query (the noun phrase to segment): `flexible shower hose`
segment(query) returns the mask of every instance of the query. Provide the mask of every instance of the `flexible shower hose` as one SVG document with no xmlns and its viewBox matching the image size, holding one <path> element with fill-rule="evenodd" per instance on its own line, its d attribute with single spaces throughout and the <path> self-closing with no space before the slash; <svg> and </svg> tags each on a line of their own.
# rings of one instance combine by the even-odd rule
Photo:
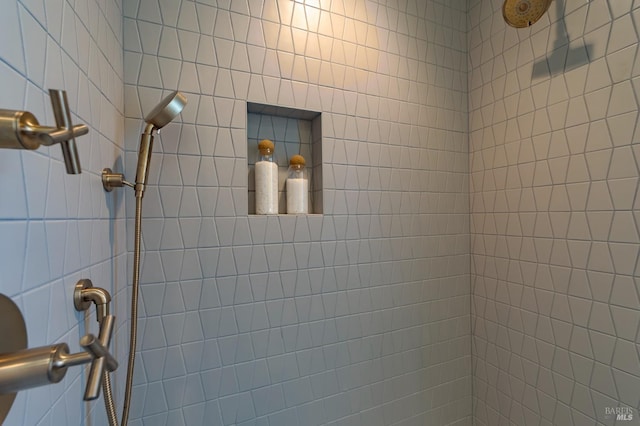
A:
<svg viewBox="0 0 640 426">
<path fill-rule="evenodd" d="M 141 233 L 142 203 L 142 193 L 136 192 L 135 226 L 134 245 L 133 285 L 132 288 L 131 303 L 130 336 L 128 361 L 121 426 L 127 426 L 128 422 L 132 389 L 134 368 L 137 340 L 137 319 L 140 267 Z M 103 395 L 108 419 L 110 426 L 118 426 L 118 424 L 111 383 L 109 373 L 105 370 L 103 374 Z"/>
</svg>

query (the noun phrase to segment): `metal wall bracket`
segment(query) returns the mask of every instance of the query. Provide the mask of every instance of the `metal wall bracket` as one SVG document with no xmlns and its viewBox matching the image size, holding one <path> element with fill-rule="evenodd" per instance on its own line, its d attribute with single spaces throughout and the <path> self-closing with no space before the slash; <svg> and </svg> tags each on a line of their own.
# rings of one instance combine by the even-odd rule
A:
<svg viewBox="0 0 640 426">
<path fill-rule="evenodd" d="M 101 175 L 103 187 L 106 192 L 111 192 L 115 188 L 126 186 L 133 188 L 135 188 L 135 185 L 125 180 L 124 174 L 120 173 L 115 173 L 109 168 L 104 168 Z"/>
</svg>

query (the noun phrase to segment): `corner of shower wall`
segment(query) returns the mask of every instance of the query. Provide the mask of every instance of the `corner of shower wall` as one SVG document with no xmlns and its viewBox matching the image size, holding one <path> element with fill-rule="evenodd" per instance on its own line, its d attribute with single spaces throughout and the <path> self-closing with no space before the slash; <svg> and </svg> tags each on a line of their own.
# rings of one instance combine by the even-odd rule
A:
<svg viewBox="0 0 640 426">
<path fill-rule="evenodd" d="M 470 12 L 470 122 L 472 270 L 472 300 L 474 387 L 474 421 L 480 426 L 502 424 L 552 424 L 556 425 L 621 424 L 637 421 L 640 378 L 637 343 L 640 308 L 637 290 L 639 241 L 637 220 L 632 219 L 638 207 L 638 119 L 637 90 L 638 37 L 634 24 L 640 11 L 639 3 L 553 1 L 549 12 L 529 29 L 516 30 L 503 23 L 500 2 L 477 2 Z"/>
<path fill-rule="evenodd" d="M 113 297 L 112 306 L 117 322 L 111 349 L 119 360 L 126 358 L 127 293 L 124 203 L 121 196 L 106 196 L 99 181 L 102 167 L 118 165 L 123 155 L 124 119 L 122 45 L 122 12 L 119 1 L 97 2 L 30 2 L 10 0 L 3 3 L 0 20 L 3 36 L 0 42 L 0 90 L 3 108 L 32 111 L 46 126 L 54 122 L 47 89 L 66 89 L 73 124 L 86 123 L 90 134 L 77 139 L 77 147 L 83 172 L 78 175 L 66 175 L 58 146 L 31 151 L 3 150 L 0 160 L 0 236 L 0 291 L 17 302 L 25 318 L 30 348 L 66 342 L 73 352 L 79 350 L 79 338 L 86 333 L 98 333 L 94 314 L 87 319 L 75 311 L 72 296 L 74 286 L 80 278 L 90 278 L 96 286 L 106 288 Z M 35 424 L 104 423 L 104 407 L 98 402 L 88 405 L 81 399 L 86 377 L 80 367 L 72 367 L 62 383 L 20 392 L 5 424 L 30 426 Z M 117 386 L 121 385 L 119 368 L 114 377 Z"/>
</svg>

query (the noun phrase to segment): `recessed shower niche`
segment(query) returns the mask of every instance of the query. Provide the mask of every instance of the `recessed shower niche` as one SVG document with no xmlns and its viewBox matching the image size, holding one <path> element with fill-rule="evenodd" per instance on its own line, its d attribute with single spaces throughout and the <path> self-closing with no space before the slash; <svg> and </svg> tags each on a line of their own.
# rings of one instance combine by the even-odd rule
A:
<svg viewBox="0 0 640 426">
<path fill-rule="evenodd" d="M 278 214 L 287 214 L 285 188 L 290 158 L 297 153 L 305 157 L 309 181 L 309 192 L 308 201 L 310 214 L 323 214 L 322 179 L 322 150 L 321 113 L 317 112 L 248 102 L 247 107 L 247 148 L 248 170 L 248 213 L 252 215 L 256 214 L 255 164 L 259 159 L 258 143 L 265 138 L 274 142 L 275 148 L 273 157 L 278 169 Z"/>
</svg>

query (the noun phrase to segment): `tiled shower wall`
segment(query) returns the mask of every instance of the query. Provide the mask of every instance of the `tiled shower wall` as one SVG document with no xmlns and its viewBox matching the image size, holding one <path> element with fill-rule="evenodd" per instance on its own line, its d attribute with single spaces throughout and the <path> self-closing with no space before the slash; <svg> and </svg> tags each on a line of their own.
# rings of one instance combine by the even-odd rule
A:
<svg viewBox="0 0 640 426">
<path fill-rule="evenodd" d="M 190 101 L 179 120 L 163 129 L 156 143 L 149 188 L 144 200 L 141 340 L 131 424 L 210 425 L 349 425 L 471 424 L 471 377 L 468 204 L 466 1 L 247 1 L 130 0 L 124 3 L 126 171 L 133 174 L 142 116 L 168 91 L 180 89 Z M 259 217 L 247 214 L 247 101 L 322 112 L 324 215 Z"/>
<path fill-rule="evenodd" d="M 19 306 L 25 317 L 30 348 L 67 341 L 72 351 L 79 351 L 79 338 L 87 332 L 98 334 L 94 313 L 87 320 L 73 309 L 72 288 L 80 278 L 91 278 L 96 286 L 107 288 L 114 297 L 113 312 L 117 318 L 117 336 L 111 345 L 118 359 L 126 359 L 126 257 L 124 207 L 121 197 L 103 193 L 99 172 L 103 167 L 117 165 L 123 153 L 124 124 L 122 30 L 122 6 L 119 0 L 67 0 L 24 1 L 3 0 L 0 19 L 0 108 L 29 110 L 45 125 L 54 125 L 47 88 L 66 89 L 74 123 L 87 123 L 91 133 L 76 140 L 84 173 L 75 176 L 66 174 L 59 147 L 41 148 L 36 151 L 0 150 L 0 292 L 12 298 Z M 20 392 L 6 421 L 5 426 L 45 424 L 68 425 L 106 423 L 102 401 L 87 403 L 82 401 L 86 378 L 82 367 L 69 368 L 63 383 Z"/>
<path fill-rule="evenodd" d="M 639 158 L 637 126 L 640 67 L 637 58 L 640 5 L 637 1 L 554 1 L 548 14 L 529 29 L 517 30 L 504 25 L 500 8 L 502 1 L 474 1 L 470 2 L 469 76 L 472 267 L 472 310 L 474 384 L 474 415 L 477 425 L 587 425 L 638 424 L 640 365 L 638 358 L 638 325 L 640 318 L 638 291 L 638 164 Z M 630 409 L 633 418 L 616 422 L 615 407 Z"/>
</svg>

